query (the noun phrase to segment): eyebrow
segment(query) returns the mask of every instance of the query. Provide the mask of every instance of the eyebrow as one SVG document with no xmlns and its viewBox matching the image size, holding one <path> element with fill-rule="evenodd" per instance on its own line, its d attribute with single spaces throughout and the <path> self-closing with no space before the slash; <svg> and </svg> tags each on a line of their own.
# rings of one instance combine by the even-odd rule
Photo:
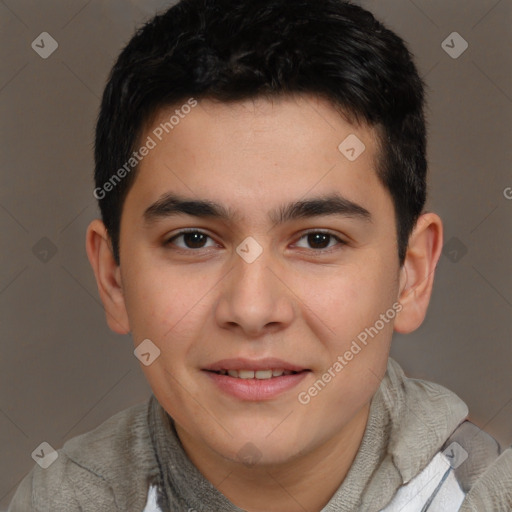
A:
<svg viewBox="0 0 512 512">
<path fill-rule="evenodd" d="M 358 219 L 369 222 L 373 219 L 368 210 L 337 193 L 329 195 L 291 202 L 269 212 L 269 218 L 272 223 L 279 225 L 297 219 L 334 215 Z M 211 218 L 231 222 L 241 221 L 241 217 L 236 211 L 210 200 L 189 198 L 170 193 L 166 193 L 144 211 L 143 216 L 145 223 L 149 225 L 161 219 L 183 214 L 201 218 Z"/>
</svg>

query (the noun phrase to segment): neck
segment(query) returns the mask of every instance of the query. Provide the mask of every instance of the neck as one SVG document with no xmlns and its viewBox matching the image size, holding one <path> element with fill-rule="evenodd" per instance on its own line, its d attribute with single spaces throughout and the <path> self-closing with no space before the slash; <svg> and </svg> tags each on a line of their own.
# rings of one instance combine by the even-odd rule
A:
<svg viewBox="0 0 512 512">
<path fill-rule="evenodd" d="M 227 460 L 192 438 L 176 424 L 176 430 L 187 455 L 202 474 L 236 506 L 248 512 L 302 512 L 307 511 L 320 512 L 333 496 L 345 478 L 354 460 L 362 440 L 368 419 L 370 405 L 369 401 L 340 432 L 313 450 L 281 464 L 259 465 L 250 468 L 238 462 Z"/>
</svg>

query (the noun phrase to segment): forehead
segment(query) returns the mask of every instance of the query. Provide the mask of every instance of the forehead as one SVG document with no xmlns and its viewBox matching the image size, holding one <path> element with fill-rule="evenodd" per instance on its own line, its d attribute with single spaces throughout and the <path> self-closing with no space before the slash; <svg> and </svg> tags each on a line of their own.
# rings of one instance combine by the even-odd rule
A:
<svg viewBox="0 0 512 512">
<path fill-rule="evenodd" d="M 268 201 L 282 202 L 286 195 L 295 200 L 309 194 L 317 196 L 337 191 L 359 204 L 365 203 L 370 190 L 377 201 L 384 191 L 375 172 L 378 153 L 377 133 L 372 127 L 351 124 L 327 101 L 318 97 L 302 95 L 281 97 L 272 99 L 256 98 L 231 104 L 201 99 L 193 108 L 183 107 L 191 102 L 160 110 L 146 128 L 141 141 L 152 140 L 155 146 L 139 164 L 136 180 L 129 194 L 136 195 L 146 206 L 164 193 L 173 191 L 183 196 L 207 198 L 229 205 L 232 211 L 254 209 Z"/>
<path fill-rule="evenodd" d="M 293 94 L 286 96 L 279 96 L 268 99 L 261 97 L 228 103 L 206 99 L 196 102 L 197 107 L 189 108 L 188 104 L 193 100 L 157 111 L 146 128 L 146 132 L 154 136 L 159 143 L 162 136 L 170 146 L 174 143 L 182 148 L 194 146 L 194 153 L 200 153 L 203 148 L 214 156 L 216 148 L 229 147 L 236 153 L 243 150 L 260 152 L 264 155 L 281 156 L 289 160 L 297 148 L 301 154 L 308 152 L 319 156 L 325 153 L 332 158 L 339 156 L 339 144 L 350 134 L 355 135 L 364 140 L 368 155 L 373 155 L 377 145 L 377 133 L 375 129 L 366 125 L 357 125 L 351 122 L 330 102 L 318 96 Z M 286 146 L 281 145 L 283 141 L 287 142 Z"/>
</svg>

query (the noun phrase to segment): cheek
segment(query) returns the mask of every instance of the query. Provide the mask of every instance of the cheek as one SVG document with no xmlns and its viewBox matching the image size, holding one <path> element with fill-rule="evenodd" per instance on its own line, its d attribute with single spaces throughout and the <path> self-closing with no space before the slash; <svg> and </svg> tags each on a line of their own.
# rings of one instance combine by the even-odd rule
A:
<svg viewBox="0 0 512 512">
<path fill-rule="evenodd" d="M 364 268 L 355 265 L 348 267 L 343 267 L 322 276 L 307 277 L 297 282 L 297 289 L 301 290 L 302 303 L 306 306 L 305 311 L 309 309 L 313 312 L 328 326 L 338 331 L 342 327 L 338 334 L 347 333 L 347 329 L 356 326 L 363 327 L 371 320 L 375 321 L 381 313 L 385 312 L 392 305 L 394 294 L 394 287 L 391 276 L 388 272 L 374 270 L 370 273 Z"/>
<path fill-rule="evenodd" d="M 131 277 L 125 291 L 125 297 L 133 335 L 135 340 L 147 338 L 154 339 L 155 344 L 164 346 L 172 342 L 174 352 L 186 346 L 199 327 L 204 323 L 201 319 L 206 313 L 211 298 L 207 291 L 214 287 L 216 280 L 213 275 L 210 279 L 207 272 L 196 272 L 191 267 L 186 270 L 181 267 L 164 267 L 160 265 L 137 265 L 137 271 L 131 272 Z"/>
<path fill-rule="evenodd" d="M 393 320 L 396 312 L 392 309 L 397 297 L 397 271 L 391 273 L 385 259 L 381 257 L 363 265 L 354 265 L 343 267 L 320 278 L 305 279 L 301 286 L 304 307 L 302 313 L 309 323 L 311 329 L 323 343 L 331 363 L 340 355 L 351 349 L 353 340 L 362 340 L 360 352 L 356 347 L 352 349 L 359 352 L 353 357 L 360 363 L 380 367 L 383 355 L 387 353 L 393 330 Z M 391 311 L 382 322 L 381 316 L 385 314 Z"/>
</svg>

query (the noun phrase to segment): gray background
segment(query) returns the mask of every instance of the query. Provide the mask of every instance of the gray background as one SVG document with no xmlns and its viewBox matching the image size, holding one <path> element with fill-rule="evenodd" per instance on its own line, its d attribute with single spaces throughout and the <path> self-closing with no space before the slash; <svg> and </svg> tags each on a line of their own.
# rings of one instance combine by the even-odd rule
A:
<svg viewBox="0 0 512 512">
<path fill-rule="evenodd" d="M 57 449 L 68 439 L 92 429 L 119 410 L 147 399 L 150 393 L 129 337 L 109 332 L 84 247 L 85 228 L 98 213 L 92 193 L 92 144 L 95 119 L 106 77 L 121 47 L 127 43 L 137 25 L 170 2 L 152 0 L 68 1 L 4 0 L 0 2 L 0 136 L 1 158 L 0 213 L 0 318 L 1 340 L 0 371 L 0 509 L 6 509 L 18 483 L 34 464 L 31 454 L 43 440 Z M 504 190 L 512 185 L 512 0 L 377 0 L 360 2 L 407 41 L 428 87 L 430 190 L 429 208 L 439 213 L 445 221 L 445 249 L 437 271 L 434 295 L 425 324 L 411 336 L 396 336 L 391 351 L 408 375 L 441 383 L 458 394 L 470 406 L 470 418 L 505 445 L 512 444 L 512 363 L 511 327 L 512 297 L 511 246 L 512 200 L 505 199 Z M 48 59 L 42 59 L 30 46 L 46 30 L 60 45 Z M 469 48 L 455 60 L 440 45 L 455 30 L 469 43 Z"/>
</svg>

